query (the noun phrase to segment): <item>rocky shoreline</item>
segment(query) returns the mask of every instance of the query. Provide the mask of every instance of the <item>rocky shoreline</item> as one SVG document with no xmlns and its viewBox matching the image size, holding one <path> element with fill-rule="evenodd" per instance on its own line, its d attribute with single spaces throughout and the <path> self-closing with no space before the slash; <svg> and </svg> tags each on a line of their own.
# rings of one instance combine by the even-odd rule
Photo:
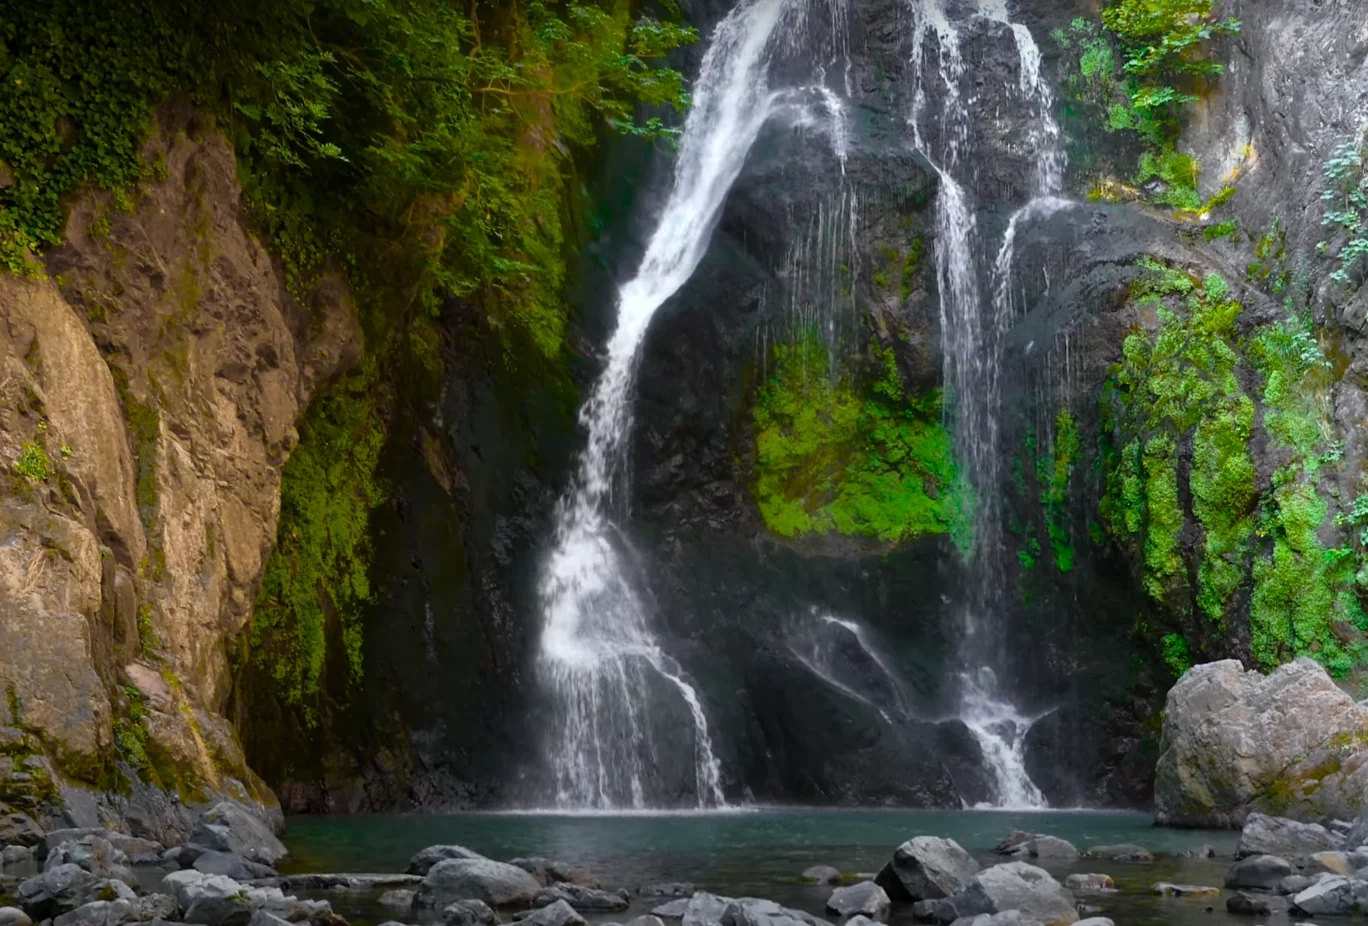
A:
<svg viewBox="0 0 1368 926">
<path fill-rule="evenodd" d="M 1190 916 L 1223 910 L 1237 916 L 1334 918 L 1360 915 L 1368 905 L 1368 815 L 1326 826 L 1250 813 L 1222 884 L 1168 882 L 1167 860 L 1136 844 L 1080 846 L 1053 835 L 1013 831 L 989 855 L 977 858 L 952 839 L 920 834 L 902 843 L 879 872 L 851 873 L 829 865 L 812 866 L 790 878 L 824 899 L 825 917 L 769 898 L 724 896 L 680 881 L 618 886 L 573 864 L 538 856 L 496 860 L 461 845 L 431 845 L 413 854 L 404 873 L 278 873 L 289 854 L 269 822 L 238 804 L 223 801 L 203 814 L 186 844 L 171 847 L 102 829 L 46 830 L 22 813 L 0 817 L 0 926 L 123 926 L 140 923 L 210 926 L 344 926 L 349 922 L 454 926 L 489 926 L 510 922 L 538 926 L 776 926 L 858 926 L 911 921 L 948 926 L 1123 925 L 1138 900 Z M 1180 856 L 1215 874 L 1221 864 L 1211 846 L 1199 846 Z"/>
</svg>

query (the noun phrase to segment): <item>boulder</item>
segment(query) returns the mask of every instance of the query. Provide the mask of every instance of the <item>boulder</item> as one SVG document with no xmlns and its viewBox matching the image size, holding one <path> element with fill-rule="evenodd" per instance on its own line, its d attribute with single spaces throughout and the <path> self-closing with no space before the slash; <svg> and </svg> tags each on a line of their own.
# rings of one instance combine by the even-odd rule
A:
<svg viewBox="0 0 1368 926">
<path fill-rule="evenodd" d="M 442 926 L 494 926 L 498 921 L 496 914 L 486 903 L 478 900 L 461 900 L 448 905 L 442 910 L 441 919 Z"/>
<path fill-rule="evenodd" d="M 64 864 L 53 868 L 20 883 L 13 894 L 28 915 L 39 920 L 48 919 L 77 908 L 93 898 L 86 896 L 101 879 L 75 864 Z"/>
<path fill-rule="evenodd" d="M 527 926 L 587 926 L 587 921 L 573 908 L 566 901 L 561 900 L 542 908 L 538 909 L 520 921 Z"/>
<path fill-rule="evenodd" d="M 182 922 L 207 926 L 247 926 L 257 908 L 244 886 L 233 879 L 220 875 L 209 875 L 193 870 L 184 870 L 168 874 L 162 881 L 162 890 L 174 898 L 182 914 Z"/>
<path fill-rule="evenodd" d="M 1285 818 L 1270 817 L 1260 813 L 1250 813 L 1245 822 L 1235 855 L 1239 859 L 1259 854 L 1273 855 L 1285 858 L 1296 858 L 1307 857 L 1322 851 L 1339 849 L 1339 841 L 1333 834 L 1318 824 L 1303 823 Z"/>
<path fill-rule="evenodd" d="M 1080 852 L 1074 845 L 1065 840 L 1050 835 L 1041 835 L 1035 837 L 1025 844 L 1026 850 L 1030 857 L 1051 860 L 1074 860 L 1080 858 Z"/>
<path fill-rule="evenodd" d="M 962 890 L 980 870 L 978 863 L 957 843 L 950 839 L 928 836 L 918 836 L 904 843 L 895 851 L 893 858 L 874 880 L 892 899 L 905 902 L 948 897 Z"/>
<path fill-rule="evenodd" d="M 536 893 L 532 900 L 532 906 L 539 908 L 561 901 L 565 902 L 575 909 L 584 912 L 618 912 L 629 908 L 630 898 L 626 891 L 611 892 L 585 887 L 567 882 L 555 884 Z"/>
<path fill-rule="evenodd" d="M 756 898 L 737 898 L 729 902 L 720 920 L 721 926 L 830 926 L 826 922 L 805 912 L 783 907 L 771 900 Z"/>
<path fill-rule="evenodd" d="M 253 915 L 248 926 L 291 926 L 290 922 L 280 917 L 265 910 L 258 910 Z"/>
<path fill-rule="evenodd" d="M 972 877 L 967 885 L 950 899 L 961 918 L 1017 910 L 1027 917 L 1051 924 L 1068 924 L 1076 922 L 1079 918 L 1073 896 L 1046 871 L 1023 862 L 1008 862 L 982 871 Z"/>
<path fill-rule="evenodd" d="M 1041 921 L 1028 917 L 1017 910 L 1010 910 L 995 914 L 982 914 L 972 917 L 967 917 L 956 920 L 954 926 L 1047 926 Z"/>
<path fill-rule="evenodd" d="M 288 852 L 267 823 L 243 806 L 229 801 L 224 801 L 215 805 L 202 816 L 190 841 L 208 850 L 234 854 L 263 865 L 275 867 L 288 856 Z"/>
<path fill-rule="evenodd" d="M 846 920 L 844 926 L 880 926 L 879 922 L 863 915 L 855 915 Z"/>
<path fill-rule="evenodd" d="M 1348 876 L 1354 873 L 1355 869 L 1346 853 L 1339 851 L 1328 850 L 1315 853 L 1299 861 L 1299 867 L 1302 873 L 1313 876 L 1322 873 Z"/>
<path fill-rule="evenodd" d="M 123 898 L 90 902 L 55 919 L 52 926 L 119 926 L 126 923 L 140 923 L 174 918 L 178 912 L 176 901 L 167 895 L 155 894 L 139 898 Z"/>
<path fill-rule="evenodd" d="M 1321 916 L 1345 916 L 1368 908 L 1368 882 L 1353 880 L 1340 876 L 1330 876 L 1321 879 L 1292 898 L 1292 913 L 1308 917 Z"/>
<path fill-rule="evenodd" d="M 826 885 L 835 885 L 840 883 L 842 879 L 842 873 L 834 867 L 825 865 L 818 865 L 807 868 L 802 874 L 799 880 L 805 883 L 810 883 Z"/>
<path fill-rule="evenodd" d="M 1271 891 L 1276 890 L 1279 884 L 1292 873 L 1292 865 L 1284 859 L 1271 855 L 1253 855 L 1238 861 L 1228 870 L 1225 881 L 1226 888 L 1262 890 Z"/>
<path fill-rule="evenodd" d="M 1069 875 L 1065 880 L 1064 885 L 1069 891 L 1104 892 L 1116 890 L 1114 879 L 1109 875 L 1098 873 L 1078 873 Z"/>
<path fill-rule="evenodd" d="M 959 916 L 952 901 L 946 898 L 939 898 L 914 902 L 913 907 L 913 917 L 920 922 L 943 924 L 953 923 Z"/>
<path fill-rule="evenodd" d="M 1213 897 L 1220 895 L 1220 889 L 1211 886 L 1188 884 L 1181 884 L 1166 882 L 1157 882 L 1152 886 L 1151 892 L 1156 895 L 1171 898 L 1194 897 Z"/>
<path fill-rule="evenodd" d="M 680 915 L 682 926 L 720 926 L 723 917 L 732 903 L 731 899 L 700 891 L 688 898 Z M 662 916 L 666 915 L 657 908 L 653 913 Z"/>
<path fill-rule="evenodd" d="M 42 844 L 45 831 L 30 817 L 24 813 L 10 812 L 0 817 L 0 847 L 17 846 L 32 848 Z"/>
<path fill-rule="evenodd" d="M 1075 926 L 1115 926 L 1114 921 L 1109 918 L 1100 917 L 1092 917 L 1079 921 Z"/>
<path fill-rule="evenodd" d="M 26 913 L 21 909 L 13 907 L 0 907 L 0 926 L 32 926 L 32 921 Z"/>
<path fill-rule="evenodd" d="M 441 861 L 451 859 L 482 859 L 484 856 L 460 845 L 434 845 L 421 850 L 411 858 L 406 870 L 409 874 L 426 876 L 433 866 Z"/>
<path fill-rule="evenodd" d="M 355 893 L 371 893 L 389 890 L 414 890 L 423 882 L 421 877 L 403 874 L 311 873 L 269 877 L 264 879 L 254 879 L 253 884 L 257 887 L 276 887 L 287 893 L 302 891 L 333 891 Z"/>
<path fill-rule="evenodd" d="M 67 840 L 49 850 L 44 861 L 44 871 L 65 864 L 76 864 L 100 878 L 115 877 L 123 878 L 128 872 L 128 856 L 101 835 L 87 835 L 77 840 Z"/>
<path fill-rule="evenodd" d="M 1368 808 L 1364 808 L 1358 815 L 1355 821 L 1343 837 L 1343 847 L 1350 851 L 1368 845 Z"/>
<path fill-rule="evenodd" d="M 543 886 L 550 886 L 559 883 L 567 883 L 595 889 L 602 887 L 599 880 L 590 873 L 558 861 L 538 857 L 510 859 L 509 863 L 534 875 Z"/>
<path fill-rule="evenodd" d="M 1020 848 L 1036 838 L 1036 834 L 1020 831 L 1013 831 L 1011 834 L 994 847 L 994 853 L 1001 855 L 1015 855 Z"/>
<path fill-rule="evenodd" d="M 456 900 L 476 899 L 494 907 L 530 905 L 542 887 L 535 877 L 518 867 L 484 858 L 452 858 L 437 862 L 429 871 L 417 891 L 414 900 L 415 908 L 444 908 Z"/>
<path fill-rule="evenodd" d="M 1119 844 L 1115 845 L 1104 845 L 1091 847 L 1085 852 L 1086 857 L 1105 860 L 1123 862 L 1152 862 L 1155 858 L 1150 851 L 1141 846 L 1130 844 Z"/>
<path fill-rule="evenodd" d="M 1168 695 L 1155 782 L 1156 821 L 1162 824 L 1222 828 L 1241 825 L 1253 810 L 1274 811 L 1299 819 L 1356 818 L 1368 784 L 1368 715 L 1336 685 L 1321 665 L 1309 659 L 1299 659 L 1266 676 L 1254 671 L 1246 672 L 1236 659 L 1195 666 L 1183 675 Z M 1265 849 L 1274 854 L 1289 855 L 1279 850 Z"/>
<path fill-rule="evenodd" d="M 1287 900 L 1279 896 L 1268 894 L 1256 894 L 1243 891 L 1239 891 L 1228 897 L 1226 903 L 1226 910 L 1233 914 L 1266 917 L 1286 913 L 1288 906 Z"/>
<path fill-rule="evenodd" d="M 885 890 L 870 880 L 846 887 L 840 887 L 834 890 L 826 903 L 826 911 L 845 917 L 860 915 L 876 920 L 887 920 L 891 907 L 891 902 Z"/>
<path fill-rule="evenodd" d="M 665 926 L 664 922 L 657 916 L 648 914 L 636 917 L 626 923 L 625 926 Z"/>
<path fill-rule="evenodd" d="M 1184 851 L 1180 856 L 1184 858 L 1205 859 L 1212 859 L 1216 858 L 1218 854 L 1215 848 L 1209 844 L 1205 844 L 1196 848 Z"/>
<path fill-rule="evenodd" d="M 644 885 L 637 889 L 637 895 L 641 897 L 690 897 L 696 890 L 695 884 L 684 882 L 666 882 Z"/>
<path fill-rule="evenodd" d="M 1291 875 L 1282 879 L 1277 886 L 1276 891 L 1282 895 L 1294 895 L 1305 890 L 1317 882 L 1320 878 L 1301 875 Z"/>
<path fill-rule="evenodd" d="M 682 897 L 668 901 L 653 908 L 650 914 L 665 919 L 682 919 L 689 906 L 693 895 L 689 897 Z"/>
<path fill-rule="evenodd" d="M 198 855 L 193 864 L 193 869 L 205 874 L 222 875 L 238 881 L 243 881 L 275 877 L 276 871 L 269 866 L 256 863 L 235 854 L 217 851 L 208 851 Z"/>
</svg>

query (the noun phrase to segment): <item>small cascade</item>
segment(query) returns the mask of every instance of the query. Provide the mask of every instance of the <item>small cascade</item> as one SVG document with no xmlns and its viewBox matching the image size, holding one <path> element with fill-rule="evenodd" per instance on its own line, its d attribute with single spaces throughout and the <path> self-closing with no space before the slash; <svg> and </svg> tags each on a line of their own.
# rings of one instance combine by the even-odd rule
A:
<svg viewBox="0 0 1368 926">
<path fill-rule="evenodd" d="M 539 585 L 544 617 L 536 669 L 554 709 L 547 746 L 558 806 L 580 808 L 646 807 L 660 800 L 652 788 L 671 759 L 659 755 L 662 747 L 677 747 L 680 731 L 661 721 L 660 710 L 680 708 L 662 701 L 674 693 L 691 720 L 695 802 L 698 807 L 725 805 L 722 778 L 703 703 L 681 666 L 665 652 L 650 625 L 643 579 L 632 572 L 625 540 L 613 520 L 623 514 L 624 444 L 631 426 L 631 395 L 640 349 L 655 311 L 687 282 L 703 258 L 725 199 L 766 120 L 793 96 L 769 88 L 770 65 L 781 51 L 802 47 L 810 38 L 807 23 L 811 0 L 741 0 L 716 28 L 693 89 L 693 104 L 682 131 L 672 186 L 637 273 L 618 291 L 616 327 L 607 346 L 606 366 L 579 415 L 588 437 L 571 487 L 558 506 L 553 550 Z M 830 0 L 838 34 L 844 27 L 844 0 Z M 829 119 L 844 115 L 828 103 L 824 107 Z"/>
<path fill-rule="evenodd" d="M 1005 586 L 1003 528 L 998 489 L 1001 485 L 1001 341 L 1011 321 L 1011 273 L 1018 227 L 1022 222 L 1060 207 L 1065 165 L 1053 96 L 1041 73 L 1041 54 L 1027 27 L 1011 21 L 1005 0 L 977 0 L 973 15 L 1009 28 L 1020 60 L 1017 94 L 1031 111 L 1037 172 L 1033 200 L 1012 217 L 993 271 L 994 298 L 983 299 L 979 263 L 979 235 L 971 193 L 972 115 L 961 90 L 967 72 L 960 31 L 942 0 L 909 0 L 915 17 L 910 68 L 915 84 L 910 122 L 916 147 L 928 159 L 940 178 L 936 222 L 936 263 L 940 295 L 940 320 L 945 353 L 946 408 L 955 434 L 957 455 L 977 495 L 974 543 L 967 560 L 970 571 L 966 599 L 960 603 L 959 688 L 960 716 L 977 737 L 995 782 L 997 806 L 1044 807 L 1044 799 L 1027 774 L 1021 757 L 1028 723 L 1012 705 L 993 668 L 1004 662 L 1001 617 L 1006 608 L 1000 592 Z"/>
<path fill-rule="evenodd" d="M 874 709 L 885 723 L 891 724 L 909 719 L 913 712 L 902 681 L 861 624 L 852 620 L 823 613 L 815 607 L 791 638 L 789 647 L 794 656 L 812 673 L 843 694 Z"/>
<path fill-rule="evenodd" d="M 961 673 L 961 719 L 973 734 L 983 753 L 984 759 L 993 778 L 997 796 L 995 806 L 1007 809 L 1037 809 L 1048 806 L 1044 796 L 1031 780 L 1025 768 L 1024 752 L 1025 738 L 1033 720 L 1022 716 L 999 692 L 995 673 L 987 666 Z"/>
</svg>

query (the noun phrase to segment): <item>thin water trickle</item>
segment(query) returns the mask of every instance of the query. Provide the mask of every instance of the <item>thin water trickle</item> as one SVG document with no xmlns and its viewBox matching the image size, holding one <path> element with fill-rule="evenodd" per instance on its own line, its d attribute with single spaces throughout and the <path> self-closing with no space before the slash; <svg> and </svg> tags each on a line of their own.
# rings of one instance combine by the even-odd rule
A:
<svg viewBox="0 0 1368 926">
<path fill-rule="evenodd" d="M 910 70 L 915 84 L 910 121 L 916 146 L 940 177 L 936 221 L 936 263 L 940 295 L 940 320 L 945 353 L 946 414 L 955 434 L 957 456 L 977 495 L 973 546 L 967 559 L 969 594 L 959 604 L 960 633 L 957 681 L 961 717 L 978 740 L 996 787 L 995 804 L 1004 807 L 1042 807 L 1046 801 L 1025 770 L 1023 749 L 1029 723 L 1012 704 L 994 669 L 1002 663 L 1004 548 L 999 492 L 1001 481 L 1001 342 L 1011 318 L 1010 285 L 1018 223 L 1064 201 L 1054 198 L 1062 186 L 1065 164 L 1052 94 L 1041 74 L 1041 55 L 1028 28 L 1011 20 L 1005 0 L 978 0 L 973 15 L 1009 28 L 1020 60 L 1017 94 L 1032 114 L 1032 142 L 1038 166 L 1033 201 L 1011 218 L 993 273 L 995 299 L 984 300 L 980 282 L 978 228 L 970 191 L 973 171 L 963 168 L 973 149 L 971 103 L 960 92 L 967 68 L 959 29 L 940 0 L 909 0 L 915 17 Z M 934 59 L 927 48 L 933 37 L 937 45 Z M 939 134 L 929 138 L 926 129 L 933 126 Z"/>
</svg>

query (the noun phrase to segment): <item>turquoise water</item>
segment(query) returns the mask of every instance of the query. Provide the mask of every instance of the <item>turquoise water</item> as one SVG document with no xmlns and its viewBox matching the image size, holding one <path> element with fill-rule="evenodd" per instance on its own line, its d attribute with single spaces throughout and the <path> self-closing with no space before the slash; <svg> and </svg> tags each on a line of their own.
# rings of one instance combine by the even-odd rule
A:
<svg viewBox="0 0 1368 926">
<path fill-rule="evenodd" d="M 1219 885 L 1238 837 L 1235 833 L 1167 830 L 1153 827 L 1147 814 L 1080 811 L 1020 813 L 992 811 L 821 810 L 773 808 L 728 813 L 589 815 L 538 813 L 294 817 L 288 821 L 287 842 L 294 856 L 289 871 L 403 871 L 411 854 L 428 845 L 455 842 L 497 859 L 541 855 L 576 865 L 596 874 L 606 887 L 634 889 L 657 881 L 690 881 L 702 889 L 735 896 L 761 896 L 821 914 L 829 889 L 797 883 L 797 876 L 811 864 L 829 864 L 847 872 L 877 872 L 900 842 L 920 834 L 952 837 L 988 865 L 1002 860 L 991 855 L 992 846 L 1016 829 L 1059 836 L 1079 846 L 1127 842 L 1143 845 L 1162 858 L 1150 865 L 1087 861 L 1066 865 L 1047 865 L 1059 878 L 1076 871 L 1110 873 L 1126 891 L 1097 901 L 1121 924 L 1239 923 L 1224 914 L 1224 899 L 1162 901 L 1147 894 L 1151 883 L 1162 880 Z M 362 923 L 393 918 L 396 911 L 383 911 L 359 899 L 343 903 L 331 896 L 339 911 Z M 1213 846 L 1220 857 L 1214 861 L 1182 859 L 1176 855 L 1204 844 Z M 650 908 L 645 902 L 611 918 L 620 921 Z"/>
</svg>

